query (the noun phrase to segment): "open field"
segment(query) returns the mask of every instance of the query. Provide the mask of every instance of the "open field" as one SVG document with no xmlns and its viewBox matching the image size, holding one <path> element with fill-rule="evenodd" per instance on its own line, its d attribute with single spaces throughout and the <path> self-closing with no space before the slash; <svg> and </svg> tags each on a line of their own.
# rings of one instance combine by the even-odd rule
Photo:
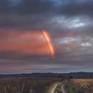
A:
<svg viewBox="0 0 93 93">
<path fill-rule="evenodd" d="M 66 76 L 64 77 L 63 75 L 63 78 L 61 74 L 61 77 L 59 74 L 59 76 L 55 74 L 55 76 L 53 75 L 49 76 L 51 75 L 45 74 L 47 75 L 42 74 L 38 75 L 40 74 L 36 74 L 34 75 L 22 75 L 16 76 L 18 75 L 11 76 L 13 75 L 7 76 L 9 75 L 5 76 L 1 76 L 0 79 L 0 93 L 93 93 L 93 80 L 92 78 L 88 79 L 82 79 L 84 78 L 78 79 L 76 79 L 72 77 L 73 78 L 67 78 Z"/>
</svg>

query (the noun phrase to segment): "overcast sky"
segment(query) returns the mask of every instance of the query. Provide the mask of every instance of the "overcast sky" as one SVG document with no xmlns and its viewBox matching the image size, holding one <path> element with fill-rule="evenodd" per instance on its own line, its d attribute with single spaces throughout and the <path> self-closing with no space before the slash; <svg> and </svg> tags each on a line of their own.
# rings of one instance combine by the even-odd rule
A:
<svg viewBox="0 0 93 93">
<path fill-rule="evenodd" d="M 2 8 L 0 11 L 1 12 L 0 19 L 0 33 L 1 31 L 0 38 L 0 45 L 1 43 L 0 50 L 0 73 L 19 73 L 40 72 L 78 72 L 82 71 L 92 72 L 93 70 L 93 43 L 93 10 L 92 12 L 93 6 L 93 0 L 43 0 L 39 0 L 42 3 L 37 4 L 36 2 L 37 0 L 31 0 L 33 1 L 31 4 L 37 5 L 33 7 L 31 11 L 27 10 L 30 10 L 29 3 L 28 3 L 27 7 L 23 2 L 23 0 L 9 0 L 9 5 L 14 6 L 7 9 L 12 10 L 6 14 L 2 12 Z M 26 54 L 24 56 L 17 54 L 16 56 L 15 54 L 11 55 L 11 53 L 7 52 L 6 56 L 2 50 L 7 46 L 7 49 L 11 49 L 17 48 L 14 46 L 13 48 L 13 43 L 11 47 L 12 48 L 8 48 L 10 47 L 9 42 L 10 39 L 11 43 L 14 39 L 15 37 L 18 42 L 20 38 L 24 40 L 26 39 L 27 40 L 31 39 L 33 30 L 36 33 L 42 30 L 48 32 L 52 42 L 54 48 L 56 52 L 55 56 L 54 57 L 46 56 L 38 55 L 40 56 L 34 56 Z M 46 8 L 47 6 L 41 11 L 41 4 L 43 8 L 42 2 L 49 2 L 46 4 L 50 4 L 50 8 Z M 19 12 L 15 12 L 19 10 L 18 4 L 23 9 Z M 27 11 L 29 12 L 24 13 L 21 11 Z M 43 48 L 43 52 L 44 51 L 48 49 L 46 47 L 45 50 Z M 28 49 L 27 49 L 28 52 L 32 50 Z M 33 48 L 31 45 L 31 49 L 36 49 L 34 48 Z M 34 39 L 38 41 L 40 38 L 37 40 L 38 39 Z M 18 32 L 17 34 L 14 32 Z M 23 32 L 24 30 L 25 34 Z M 23 49 L 23 48 L 24 47 L 20 48 Z"/>
</svg>

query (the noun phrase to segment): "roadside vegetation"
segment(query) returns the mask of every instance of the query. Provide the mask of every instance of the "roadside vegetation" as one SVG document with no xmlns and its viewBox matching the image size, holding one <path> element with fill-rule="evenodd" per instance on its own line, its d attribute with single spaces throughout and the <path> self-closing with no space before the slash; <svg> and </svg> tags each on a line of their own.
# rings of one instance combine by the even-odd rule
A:
<svg viewBox="0 0 93 93">
<path fill-rule="evenodd" d="M 25 77 L 8 77 L 6 78 L 0 78 L 0 93 L 48 93 L 49 88 L 51 87 L 51 89 L 50 93 L 51 91 L 54 93 L 93 93 L 93 79 L 61 79 L 53 77 L 49 78 L 42 78 L 44 77 L 39 78 L 35 77 L 37 78 Z M 53 86 L 54 82 L 56 85 L 55 89 L 52 87 L 50 86 Z M 52 89 L 53 89 L 54 89 L 53 92 Z M 57 82 L 58 84 L 55 83 Z"/>
</svg>

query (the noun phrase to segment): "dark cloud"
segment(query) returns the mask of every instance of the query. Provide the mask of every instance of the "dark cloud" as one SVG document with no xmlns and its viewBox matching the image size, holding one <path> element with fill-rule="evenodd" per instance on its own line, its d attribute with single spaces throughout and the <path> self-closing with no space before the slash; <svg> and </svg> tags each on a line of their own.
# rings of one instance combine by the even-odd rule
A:
<svg viewBox="0 0 93 93">
<path fill-rule="evenodd" d="M 89 15 L 93 14 L 92 10 L 93 8 L 93 1 L 91 0 L 0 0 L 0 5 L 1 3 L 0 8 L 0 12 L 3 13 L 7 13 L 5 12 L 9 13 L 13 13 L 24 14 L 41 13 L 39 14 L 44 13 L 59 13 L 71 15 L 76 14 L 91 14 Z"/>
<path fill-rule="evenodd" d="M 51 34 L 53 43 L 54 46 L 57 51 L 57 55 L 53 58 L 46 56 L 34 56 L 26 55 L 24 56 L 7 54 L 1 54 L 0 57 L 0 73 L 10 73 L 35 72 L 60 72 L 79 71 L 93 71 L 92 67 L 93 65 L 93 39 L 93 30 L 92 32 L 93 26 L 93 10 L 92 12 L 93 6 L 93 1 L 91 0 L 23 0 L 19 3 L 17 2 L 15 6 L 11 6 L 7 1 L 9 0 L 0 0 L 0 5 L 1 3 L 0 10 L 0 14 L 1 12 L 0 19 L 0 31 L 29 31 L 36 30 L 40 31 L 40 29 L 43 30 L 47 30 Z M 68 47 L 66 44 L 67 40 L 69 39 L 73 41 L 71 38 L 71 36 L 74 40 L 76 42 L 74 43 L 80 47 L 73 49 L 73 47 Z M 0 39 L 4 39 L 5 36 L 1 35 L 0 34 Z M 73 36 L 75 32 L 76 36 Z M 14 2 L 13 0 L 12 3 Z M 10 6 L 7 5 L 9 4 Z M 66 38 L 69 37 L 68 39 Z"/>
<path fill-rule="evenodd" d="M 71 1 L 73 2 L 71 2 L 66 6 L 64 6 L 63 10 L 62 8 L 62 13 L 64 13 L 70 15 L 74 15 L 72 14 L 77 15 L 82 14 L 93 15 L 92 8 L 93 10 L 93 1 L 91 0 L 87 1 L 89 0 L 85 0 L 85 3 L 84 0 L 82 1 L 84 2 L 77 2 L 77 0 L 74 1 L 74 0 Z"/>
</svg>

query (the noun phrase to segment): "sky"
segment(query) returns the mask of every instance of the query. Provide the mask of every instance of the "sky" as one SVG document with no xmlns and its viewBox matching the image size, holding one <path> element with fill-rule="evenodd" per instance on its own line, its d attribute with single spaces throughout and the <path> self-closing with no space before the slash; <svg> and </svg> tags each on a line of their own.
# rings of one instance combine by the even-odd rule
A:
<svg viewBox="0 0 93 93">
<path fill-rule="evenodd" d="M 0 8 L 0 60 L 0 73 L 9 73 L 7 74 L 16 73 L 33 73 L 37 72 L 41 73 L 46 72 L 60 73 L 69 72 L 93 72 L 93 30 L 92 32 L 93 26 L 93 10 L 92 12 L 93 6 L 93 1 L 91 0 L 40 0 L 40 3 L 37 3 L 37 0 L 32 0 L 32 2 L 28 1 L 26 4 L 21 0 L 7 0 L 9 1 L 6 6 L 3 6 L 7 8 Z M 34 4 L 34 7 L 30 7 L 32 3 L 33 6 Z M 8 9 L 7 11 L 6 13 L 6 9 Z"/>
<path fill-rule="evenodd" d="M 8 0 L 11 5 L 17 5 L 23 1 L 21 0 Z"/>
</svg>

